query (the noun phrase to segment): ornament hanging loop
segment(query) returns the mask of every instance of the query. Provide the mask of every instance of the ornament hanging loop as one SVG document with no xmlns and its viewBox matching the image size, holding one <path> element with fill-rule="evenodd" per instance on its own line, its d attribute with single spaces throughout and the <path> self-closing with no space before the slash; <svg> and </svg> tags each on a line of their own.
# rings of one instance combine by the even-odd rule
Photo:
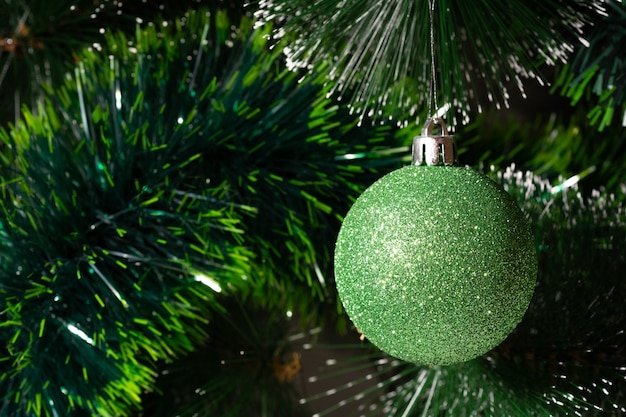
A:
<svg viewBox="0 0 626 417">
<path fill-rule="evenodd" d="M 448 135 L 448 130 L 443 120 L 439 118 L 429 118 L 422 128 L 421 135 L 414 138 L 412 148 L 412 164 L 417 165 L 443 165 L 450 166 L 457 164 L 457 150 L 453 135 Z M 432 130 L 435 125 L 439 125 L 441 131 L 439 135 L 433 135 Z"/>
</svg>

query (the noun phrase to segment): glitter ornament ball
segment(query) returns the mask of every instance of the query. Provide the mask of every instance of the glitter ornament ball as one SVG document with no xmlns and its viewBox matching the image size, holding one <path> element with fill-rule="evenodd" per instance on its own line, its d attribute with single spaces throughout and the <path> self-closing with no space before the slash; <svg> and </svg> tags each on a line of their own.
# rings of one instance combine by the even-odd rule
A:
<svg viewBox="0 0 626 417">
<path fill-rule="evenodd" d="M 446 365 L 466 361 L 482 355 L 498 345 L 511 333 L 524 316 L 534 292 L 537 272 L 537 259 L 534 241 L 528 222 L 514 200 L 498 185 L 486 177 L 468 168 L 442 165 L 410 165 L 384 176 L 367 189 L 357 200 L 347 214 L 338 235 L 335 251 L 335 273 L 338 292 L 345 309 L 356 327 L 376 346 L 390 355 L 411 362 L 432 365 Z M 441 154 L 442 144 L 437 143 L 434 156 L 435 161 Z"/>
</svg>

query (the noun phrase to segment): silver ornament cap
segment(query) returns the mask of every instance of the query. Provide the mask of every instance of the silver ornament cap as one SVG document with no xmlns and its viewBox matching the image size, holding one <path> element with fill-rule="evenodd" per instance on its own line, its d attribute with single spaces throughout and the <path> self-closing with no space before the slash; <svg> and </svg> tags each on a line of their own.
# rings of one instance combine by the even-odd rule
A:
<svg viewBox="0 0 626 417">
<path fill-rule="evenodd" d="M 429 118 L 422 128 L 421 135 L 414 138 L 412 146 L 412 165 L 442 165 L 451 166 L 457 164 L 457 150 L 453 135 L 448 135 L 448 130 L 443 120 L 439 118 Z M 432 130 L 435 125 L 439 125 L 440 129 L 440 135 L 433 135 Z"/>
</svg>

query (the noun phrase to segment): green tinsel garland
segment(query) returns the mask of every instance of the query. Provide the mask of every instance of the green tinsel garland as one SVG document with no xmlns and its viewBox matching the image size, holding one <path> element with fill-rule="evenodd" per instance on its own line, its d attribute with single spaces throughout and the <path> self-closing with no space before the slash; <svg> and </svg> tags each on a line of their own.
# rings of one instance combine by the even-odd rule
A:
<svg viewBox="0 0 626 417">
<path fill-rule="evenodd" d="M 192 348 L 206 336 L 204 325 L 220 307 L 217 292 L 255 299 L 255 303 L 289 312 L 299 308 L 303 319 L 311 319 L 325 299 L 332 239 L 351 197 L 372 180 L 378 165 L 396 162 L 381 152 L 391 144 L 395 129 L 387 126 L 357 129 L 356 118 L 327 98 L 323 67 L 314 78 L 284 69 L 280 48 L 268 44 L 269 26 L 255 28 L 249 18 L 234 28 L 225 14 L 196 11 L 174 21 L 145 25 L 132 40 L 121 33 L 109 35 L 107 42 L 81 54 L 78 68 L 60 88 L 51 89 L 37 116 L 26 110 L 22 124 L 0 133 L 4 146 L 2 153 L 0 239 L 0 310 L 4 316 L 0 338 L 0 390 L 3 400 L 0 416 L 65 416 L 84 411 L 97 416 L 124 416 L 140 406 L 139 393 L 152 387 L 156 359 L 169 359 Z"/>
</svg>

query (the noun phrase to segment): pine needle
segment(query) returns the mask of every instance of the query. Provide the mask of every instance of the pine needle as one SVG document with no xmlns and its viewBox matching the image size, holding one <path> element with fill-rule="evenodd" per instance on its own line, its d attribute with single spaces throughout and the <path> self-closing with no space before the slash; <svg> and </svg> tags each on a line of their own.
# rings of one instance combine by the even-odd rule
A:
<svg viewBox="0 0 626 417">
<path fill-rule="evenodd" d="M 305 1 L 265 0 L 258 2 L 259 16 L 266 21 L 278 19 L 284 22 L 277 35 L 285 34 L 294 38 L 286 52 L 294 66 L 305 66 L 323 60 L 332 60 L 331 81 L 341 95 L 351 100 L 356 112 L 380 118 L 400 114 L 406 119 L 414 119 L 429 112 L 428 116 L 447 104 L 452 105 L 448 115 L 453 125 L 457 114 L 461 115 L 460 123 L 467 123 L 468 112 L 479 110 L 489 102 L 506 107 L 511 89 L 523 90 L 527 79 L 536 79 L 542 83 L 546 82 L 539 69 L 543 62 L 552 65 L 566 60 L 573 49 L 572 40 L 581 36 L 581 28 L 599 2 L 554 0 L 550 1 L 494 1 L 476 0 L 460 2 L 437 0 L 434 6 L 434 57 L 430 52 L 430 35 L 429 2 L 410 0 L 380 1 L 353 0 L 349 1 L 327 0 Z M 435 77 L 439 100 L 432 108 L 426 108 L 430 96 L 429 85 Z M 436 76 L 431 72 L 431 57 L 435 62 Z"/>
</svg>

